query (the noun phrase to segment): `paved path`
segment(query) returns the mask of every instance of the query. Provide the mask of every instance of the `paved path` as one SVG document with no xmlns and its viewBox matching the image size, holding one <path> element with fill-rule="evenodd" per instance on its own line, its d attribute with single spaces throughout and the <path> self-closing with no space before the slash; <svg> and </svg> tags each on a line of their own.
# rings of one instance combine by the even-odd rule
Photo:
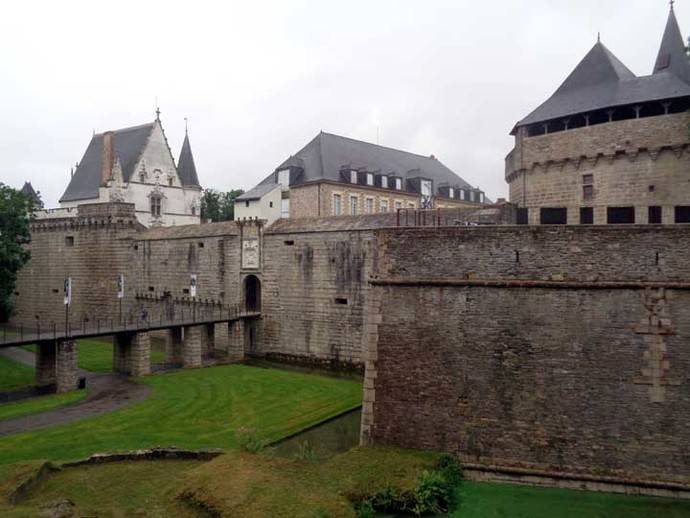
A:
<svg viewBox="0 0 690 518">
<path fill-rule="evenodd" d="M 126 377 L 109 373 L 96 373 L 80 370 L 80 376 L 86 377 L 88 393 L 84 400 L 76 404 L 63 407 L 37 414 L 6 420 L 0 420 L 0 436 L 48 427 L 53 425 L 67 423 L 110 412 L 145 399 L 150 393 L 150 386 L 136 383 Z M 16 348 L 1 350 L 0 354 L 32 366 L 34 365 L 34 356 L 31 352 Z"/>
</svg>

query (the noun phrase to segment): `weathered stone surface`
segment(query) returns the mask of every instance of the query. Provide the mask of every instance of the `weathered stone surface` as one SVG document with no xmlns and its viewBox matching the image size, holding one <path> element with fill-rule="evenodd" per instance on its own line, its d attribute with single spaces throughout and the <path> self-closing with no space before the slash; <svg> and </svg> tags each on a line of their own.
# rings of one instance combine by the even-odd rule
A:
<svg viewBox="0 0 690 518">
<path fill-rule="evenodd" d="M 56 389 L 57 393 L 62 393 L 71 391 L 77 389 L 78 379 L 78 368 L 77 364 L 78 356 L 77 343 L 73 340 L 62 340 L 57 342 L 56 365 Z"/>
<path fill-rule="evenodd" d="M 53 339 L 49 341 L 41 341 L 36 344 L 35 365 L 36 385 L 41 386 L 50 385 L 56 383 L 56 343 Z"/>
<path fill-rule="evenodd" d="M 186 368 L 194 368 L 202 366 L 202 335 L 205 331 L 205 326 L 202 325 L 184 326 L 183 339 L 183 366 Z"/>
</svg>

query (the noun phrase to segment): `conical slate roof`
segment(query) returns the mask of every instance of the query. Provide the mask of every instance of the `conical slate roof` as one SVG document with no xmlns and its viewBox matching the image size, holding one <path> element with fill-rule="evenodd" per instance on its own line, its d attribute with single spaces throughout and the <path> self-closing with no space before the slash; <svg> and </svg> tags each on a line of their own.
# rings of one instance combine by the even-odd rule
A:
<svg viewBox="0 0 690 518">
<path fill-rule="evenodd" d="M 599 40 L 557 90 L 555 94 L 562 94 L 567 92 L 598 85 L 604 83 L 614 83 L 630 79 L 637 77 L 604 45 Z"/>
<path fill-rule="evenodd" d="M 654 68 L 654 74 L 668 71 L 671 72 L 684 81 L 690 83 L 690 66 L 686 52 L 685 46 L 674 11 L 671 8 L 668 18 L 664 34 Z"/>
<path fill-rule="evenodd" d="M 511 133 L 515 134 L 518 127 L 559 119 L 604 109 L 639 104 L 652 101 L 670 100 L 690 96 L 690 68 L 683 41 L 674 12 L 672 9 L 669 15 L 654 71 L 650 76 L 637 77 L 610 51 L 599 40 L 551 97 L 527 116 L 516 124 Z"/>
<path fill-rule="evenodd" d="M 196 169 L 187 132 L 185 134 L 185 138 L 182 146 L 178 163 L 178 175 L 183 186 L 200 186 Z"/>
</svg>

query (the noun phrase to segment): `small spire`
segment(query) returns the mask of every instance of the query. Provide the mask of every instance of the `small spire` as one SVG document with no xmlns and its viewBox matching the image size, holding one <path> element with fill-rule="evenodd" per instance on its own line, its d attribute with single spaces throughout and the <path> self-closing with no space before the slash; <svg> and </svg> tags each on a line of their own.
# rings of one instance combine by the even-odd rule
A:
<svg viewBox="0 0 690 518">
<path fill-rule="evenodd" d="M 185 124 L 185 135 L 189 134 L 188 133 L 188 118 L 186 117 L 184 118 Z"/>
<path fill-rule="evenodd" d="M 600 32 L 598 32 L 597 37 L 597 41 L 599 44 L 601 40 L 601 36 Z"/>
<path fill-rule="evenodd" d="M 674 6 L 675 0 L 670 0 L 669 5 L 670 3 L 670 10 L 674 11 Z"/>
<path fill-rule="evenodd" d="M 156 110 L 156 121 L 160 122 L 160 109 L 157 105 Z"/>
</svg>

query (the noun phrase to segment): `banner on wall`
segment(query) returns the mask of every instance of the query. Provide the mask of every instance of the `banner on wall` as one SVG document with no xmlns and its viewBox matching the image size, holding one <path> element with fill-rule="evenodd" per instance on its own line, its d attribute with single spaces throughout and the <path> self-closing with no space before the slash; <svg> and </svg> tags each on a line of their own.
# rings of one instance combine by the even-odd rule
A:
<svg viewBox="0 0 690 518">
<path fill-rule="evenodd" d="M 197 293 L 197 275 L 195 274 L 191 274 L 190 277 L 190 296 L 192 297 L 196 297 Z"/>
<path fill-rule="evenodd" d="M 65 305 L 69 306 L 71 304 L 72 286 L 72 282 L 70 277 L 64 279 L 64 305 Z"/>
</svg>

